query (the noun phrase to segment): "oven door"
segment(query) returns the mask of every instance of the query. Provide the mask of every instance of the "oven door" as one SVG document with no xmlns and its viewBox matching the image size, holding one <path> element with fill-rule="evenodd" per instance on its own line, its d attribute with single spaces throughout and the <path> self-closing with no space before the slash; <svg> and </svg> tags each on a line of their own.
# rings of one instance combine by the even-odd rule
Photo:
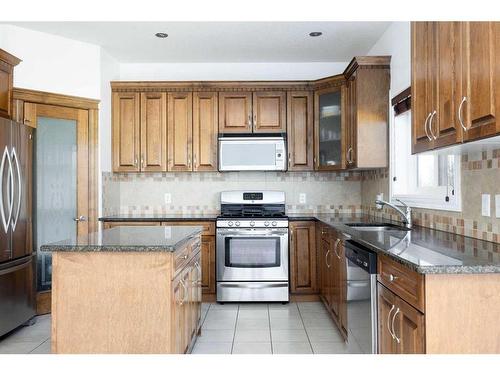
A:
<svg viewBox="0 0 500 375">
<path fill-rule="evenodd" d="M 288 281 L 288 228 L 264 229 L 238 228 L 239 229 L 219 228 L 217 231 L 217 245 L 216 249 L 217 257 L 217 281 Z"/>
</svg>

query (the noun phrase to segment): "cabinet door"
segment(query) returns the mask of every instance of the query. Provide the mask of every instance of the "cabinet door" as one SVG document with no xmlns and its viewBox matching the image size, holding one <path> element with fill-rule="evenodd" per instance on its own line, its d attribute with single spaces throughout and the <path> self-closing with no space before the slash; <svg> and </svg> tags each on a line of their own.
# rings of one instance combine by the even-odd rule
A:
<svg viewBox="0 0 500 375">
<path fill-rule="evenodd" d="M 248 133 L 252 132 L 252 94 L 248 92 L 239 93 L 225 92 L 221 92 L 219 95 L 219 133 Z"/>
<path fill-rule="evenodd" d="M 347 334 L 347 276 L 346 265 L 345 252 L 343 241 L 340 241 L 337 247 L 336 254 L 338 265 L 339 272 L 338 273 L 338 288 L 339 310 L 339 323 L 342 330 Z"/>
<path fill-rule="evenodd" d="M 313 159 L 314 155 L 313 144 L 314 144 L 313 121 L 313 97 L 311 92 L 305 91 L 287 92 L 287 122 L 288 154 L 289 155 L 288 166 L 288 171 L 312 171 L 314 167 Z"/>
<path fill-rule="evenodd" d="M 397 302 L 397 296 L 391 292 L 381 284 L 377 282 L 378 306 L 378 354 L 396 354 L 397 350 L 396 343 L 392 331 L 392 318 L 396 308 Z"/>
<path fill-rule="evenodd" d="M 269 92 L 253 92 L 253 133 L 280 133 L 286 131 L 286 99 L 285 92 L 273 91 Z"/>
<path fill-rule="evenodd" d="M 290 222 L 290 264 L 291 286 L 291 293 L 314 293 L 317 291 L 316 260 L 316 250 L 315 227 L 315 223 L 310 221 L 302 222 Z"/>
<path fill-rule="evenodd" d="M 140 127 L 141 153 L 140 159 L 141 165 L 141 171 L 167 172 L 167 93 L 141 93 L 141 123 Z"/>
<path fill-rule="evenodd" d="M 172 346 L 175 354 L 185 354 L 185 320 L 184 307 L 186 295 L 186 287 L 183 280 L 182 276 L 173 281 L 173 293 L 174 299 L 172 303 L 172 320 L 173 324 L 172 329 Z"/>
<path fill-rule="evenodd" d="M 432 149 L 434 145 L 433 139 L 430 134 L 428 129 L 428 125 L 432 120 L 434 108 L 434 76 L 433 72 L 436 68 L 435 59 L 434 36 L 434 24 L 431 22 L 411 22 L 411 51 L 412 73 L 412 83 L 411 87 L 412 93 L 412 153 L 416 153 Z"/>
<path fill-rule="evenodd" d="M 112 102 L 112 136 L 113 172 L 127 172 L 140 171 L 139 159 L 140 147 L 140 95 L 137 93 L 113 93 Z"/>
<path fill-rule="evenodd" d="M 192 93 L 183 92 L 177 93 L 168 93 L 168 171 L 192 171 L 192 130 L 193 126 L 192 117 Z"/>
<path fill-rule="evenodd" d="M 462 142 L 462 129 L 459 123 L 458 114 L 461 98 L 461 70 L 462 40 L 461 31 L 462 27 L 460 22 L 433 22 L 436 53 L 436 58 L 433 60 L 436 64 L 434 69 L 437 93 L 434 96 L 436 102 L 434 106 L 436 113 L 431 123 L 429 123 L 429 132 L 434 139 L 434 148 L 441 147 Z"/>
<path fill-rule="evenodd" d="M 218 117 L 218 97 L 216 92 L 197 92 L 193 94 L 193 171 L 217 171 L 217 157 Z"/>
<path fill-rule="evenodd" d="M 13 80 L 12 75 L 13 70 L 12 66 L 0 61 L 0 116 L 8 118 L 11 116 L 11 110 L 12 84 Z"/>
<path fill-rule="evenodd" d="M 462 22 L 464 46 L 463 73 L 463 96 L 465 100 L 461 109 L 465 127 L 464 140 L 469 141 L 493 135 L 500 133 L 500 123 L 496 118 L 496 108 L 500 108 L 500 99 L 497 90 L 500 77 L 500 68 L 498 62 L 500 58 L 500 22 L 495 22 Z"/>
<path fill-rule="evenodd" d="M 201 241 L 201 266 L 202 280 L 201 284 L 203 292 L 209 294 L 214 294 L 215 292 L 215 236 L 202 236 Z"/>
<path fill-rule="evenodd" d="M 331 270 L 331 265 L 329 262 L 330 258 L 330 247 L 329 243 L 322 239 L 321 244 L 321 255 L 319 260 L 320 270 L 320 294 L 323 298 L 327 305 L 327 306 L 331 306 L 331 295 L 330 284 L 331 276 L 330 278 Z"/>
<path fill-rule="evenodd" d="M 331 296 L 331 308 L 333 312 L 337 317 L 340 323 L 341 307 L 341 256 L 339 253 L 339 249 L 341 246 L 341 240 L 335 235 L 333 235 L 333 240 L 331 244 L 331 270 L 330 274 Z"/>
<path fill-rule="evenodd" d="M 407 303 L 398 297 L 395 311 L 392 320 L 394 321 L 393 328 L 393 332 L 398 353 L 403 354 L 425 354 L 424 329 L 424 315 Z"/>
<path fill-rule="evenodd" d="M 357 138 L 357 117 L 356 82 L 356 75 L 354 74 L 346 83 L 346 96 L 345 100 L 346 106 L 346 117 L 345 121 L 346 127 L 346 150 L 345 152 L 346 168 L 356 168 Z"/>
<path fill-rule="evenodd" d="M 345 168 L 345 133 L 343 99 L 343 93 L 345 86 L 320 90 L 315 93 L 315 165 L 315 170 L 336 170 Z"/>
</svg>

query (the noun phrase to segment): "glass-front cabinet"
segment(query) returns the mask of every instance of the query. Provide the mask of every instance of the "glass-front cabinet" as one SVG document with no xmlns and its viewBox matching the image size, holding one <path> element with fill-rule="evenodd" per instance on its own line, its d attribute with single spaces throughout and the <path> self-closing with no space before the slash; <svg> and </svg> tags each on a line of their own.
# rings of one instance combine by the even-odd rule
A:
<svg viewBox="0 0 500 375">
<path fill-rule="evenodd" d="M 345 138 L 343 108 L 343 96 L 344 86 L 339 86 L 316 91 L 315 96 L 315 170 L 334 170 L 345 168 L 344 148 Z"/>
</svg>

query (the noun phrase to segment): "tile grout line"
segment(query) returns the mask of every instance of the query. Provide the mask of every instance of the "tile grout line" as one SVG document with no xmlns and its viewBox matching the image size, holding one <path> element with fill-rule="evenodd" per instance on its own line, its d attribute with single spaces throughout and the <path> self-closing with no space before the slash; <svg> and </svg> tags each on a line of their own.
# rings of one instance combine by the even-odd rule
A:
<svg viewBox="0 0 500 375">
<path fill-rule="evenodd" d="M 273 343 L 271 327 L 270 311 L 270 307 L 268 303 L 267 308 L 268 315 L 269 331 L 270 341 L 271 351 L 271 355 L 273 355 L 274 354 Z"/>
<path fill-rule="evenodd" d="M 231 353 L 229 354 L 233 354 L 235 339 L 236 330 L 238 322 L 239 316 L 240 304 L 238 304 L 238 307 L 236 317 L 233 333 L 233 337 L 231 349 Z"/>
<path fill-rule="evenodd" d="M 49 340 L 50 340 L 50 337 L 44 340 L 37 346 L 27 353 L 25 354 L 31 354 L 38 348 L 42 345 Z"/>
<path fill-rule="evenodd" d="M 298 304 L 297 303 L 297 307 L 301 321 L 304 327 L 304 330 L 306 334 L 308 341 L 309 344 L 311 349 L 312 354 L 315 354 L 313 349 L 312 344 L 309 337 L 308 332 L 305 325 L 302 315 L 302 313 L 300 309 Z"/>
</svg>

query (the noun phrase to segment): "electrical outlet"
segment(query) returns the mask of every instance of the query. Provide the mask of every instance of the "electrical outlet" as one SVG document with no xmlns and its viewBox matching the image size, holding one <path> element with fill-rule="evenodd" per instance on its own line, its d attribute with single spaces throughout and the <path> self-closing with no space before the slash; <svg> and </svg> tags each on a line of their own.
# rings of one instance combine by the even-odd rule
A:
<svg viewBox="0 0 500 375">
<path fill-rule="evenodd" d="M 164 196 L 165 204 L 171 204 L 172 202 L 172 200 L 171 193 L 165 193 Z"/>
<path fill-rule="evenodd" d="M 482 194 L 482 216 L 486 216 L 487 217 L 491 216 L 490 209 L 491 206 L 490 201 L 490 194 Z"/>
<path fill-rule="evenodd" d="M 500 218 L 500 194 L 495 195 L 495 196 L 496 218 Z"/>
<path fill-rule="evenodd" d="M 299 196 L 299 203 L 301 204 L 305 204 L 306 202 L 306 193 L 300 193 Z"/>
</svg>

